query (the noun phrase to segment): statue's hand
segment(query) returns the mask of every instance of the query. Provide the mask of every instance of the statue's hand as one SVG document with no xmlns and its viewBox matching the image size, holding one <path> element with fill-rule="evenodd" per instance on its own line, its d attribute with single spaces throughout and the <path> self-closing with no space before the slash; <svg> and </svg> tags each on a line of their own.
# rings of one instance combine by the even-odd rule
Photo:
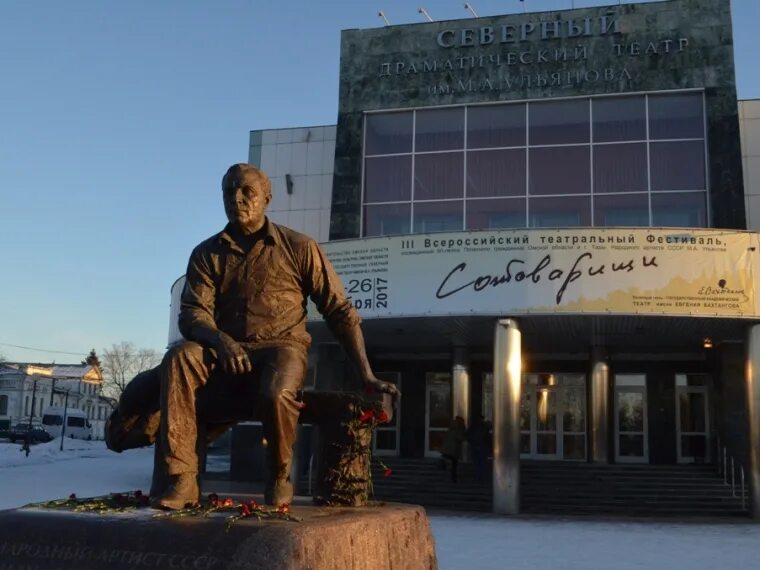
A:
<svg viewBox="0 0 760 570">
<path fill-rule="evenodd" d="M 219 364 L 226 373 L 234 375 L 248 373 L 252 372 L 252 365 L 246 352 L 241 345 L 229 337 L 225 335 L 221 337 L 217 348 Z"/>
<path fill-rule="evenodd" d="M 382 393 L 387 393 L 393 396 L 394 402 L 402 395 L 395 384 L 382 381 L 373 376 L 364 378 L 364 389 L 370 391 L 375 390 Z"/>
</svg>

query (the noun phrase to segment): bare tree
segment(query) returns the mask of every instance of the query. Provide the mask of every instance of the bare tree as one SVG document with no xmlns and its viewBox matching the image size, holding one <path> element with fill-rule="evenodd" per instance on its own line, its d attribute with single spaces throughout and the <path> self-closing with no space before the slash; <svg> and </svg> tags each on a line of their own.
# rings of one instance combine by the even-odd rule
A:
<svg viewBox="0 0 760 570">
<path fill-rule="evenodd" d="M 117 345 L 115 344 L 109 349 L 103 349 L 102 370 L 104 378 L 103 395 L 109 397 L 118 399 L 128 383 L 139 373 L 157 366 L 161 359 L 159 353 L 152 349 L 138 348 L 131 342 L 123 341 Z"/>
</svg>

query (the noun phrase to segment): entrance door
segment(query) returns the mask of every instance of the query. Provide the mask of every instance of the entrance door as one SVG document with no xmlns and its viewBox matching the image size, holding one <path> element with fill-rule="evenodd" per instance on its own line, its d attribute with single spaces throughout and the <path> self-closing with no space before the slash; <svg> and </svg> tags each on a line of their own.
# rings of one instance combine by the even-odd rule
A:
<svg viewBox="0 0 760 570">
<path fill-rule="evenodd" d="M 380 456 L 399 456 L 400 428 L 400 410 L 397 408 L 394 412 L 392 421 L 385 424 L 381 424 L 376 427 L 373 434 L 373 454 Z M 395 384 L 401 391 L 401 375 L 397 372 L 375 373 L 378 379 Z"/>
<path fill-rule="evenodd" d="M 615 445 L 615 457 L 617 462 L 647 463 L 649 459 L 648 452 L 646 374 L 615 374 L 615 426 L 616 430 Z"/>
<path fill-rule="evenodd" d="M 563 373 L 524 374 L 521 393 L 519 426 L 520 430 L 520 452 L 522 458 L 539 459 L 586 460 L 586 378 L 585 374 Z M 492 400 L 492 378 L 490 374 L 484 374 L 483 383 L 483 401 L 490 404 Z"/>
<path fill-rule="evenodd" d="M 426 439 L 425 456 L 430 457 L 440 457 L 440 450 L 443 444 L 444 436 L 452 421 L 451 378 L 451 372 L 427 372 L 426 377 Z"/>
<path fill-rule="evenodd" d="M 558 392 L 556 384 L 556 374 L 539 374 L 538 377 L 540 386 L 526 386 L 526 395 L 530 390 L 535 396 L 534 400 L 533 413 L 535 440 L 534 457 L 540 459 L 554 459 L 561 457 L 559 450 L 558 409 Z"/>
<path fill-rule="evenodd" d="M 675 374 L 676 396 L 677 452 L 677 459 L 679 463 L 704 463 L 710 461 L 708 388 L 709 382 L 709 376 L 704 374 Z"/>
</svg>

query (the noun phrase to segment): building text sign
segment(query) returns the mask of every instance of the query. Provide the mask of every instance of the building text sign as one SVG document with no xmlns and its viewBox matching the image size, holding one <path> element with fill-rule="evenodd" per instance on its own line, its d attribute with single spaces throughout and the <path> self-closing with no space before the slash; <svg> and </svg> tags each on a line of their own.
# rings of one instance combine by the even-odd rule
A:
<svg viewBox="0 0 760 570">
<path fill-rule="evenodd" d="M 749 317 L 760 316 L 754 286 L 760 251 L 760 238 L 757 233 L 699 229 L 591 229 L 505 230 L 431 234 L 338 241 L 322 245 L 342 279 L 351 300 L 364 317 L 472 315 L 506 315 L 560 313 L 637 314 Z"/>
</svg>

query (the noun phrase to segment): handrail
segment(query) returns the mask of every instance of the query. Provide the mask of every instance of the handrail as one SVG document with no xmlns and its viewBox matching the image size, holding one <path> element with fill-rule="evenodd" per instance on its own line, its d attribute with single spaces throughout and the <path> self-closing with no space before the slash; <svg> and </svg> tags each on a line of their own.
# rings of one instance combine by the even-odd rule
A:
<svg viewBox="0 0 760 570">
<path fill-rule="evenodd" d="M 737 464 L 739 472 L 739 484 L 741 496 L 741 506 L 742 510 L 747 510 L 747 495 L 745 481 L 745 472 L 744 465 L 728 453 L 727 447 L 721 445 L 720 437 L 716 437 L 719 457 L 717 463 L 718 469 L 718 473 L 723 475 L 723 481 L 725 485 L 729 485 L 728 476 L 729 466 L 730 464 L 730 475 L 731 479 L 730 483 L 732 496 L 737 497 L 736 490 L 737 484 L 736 480 Z"/>
</svg>

